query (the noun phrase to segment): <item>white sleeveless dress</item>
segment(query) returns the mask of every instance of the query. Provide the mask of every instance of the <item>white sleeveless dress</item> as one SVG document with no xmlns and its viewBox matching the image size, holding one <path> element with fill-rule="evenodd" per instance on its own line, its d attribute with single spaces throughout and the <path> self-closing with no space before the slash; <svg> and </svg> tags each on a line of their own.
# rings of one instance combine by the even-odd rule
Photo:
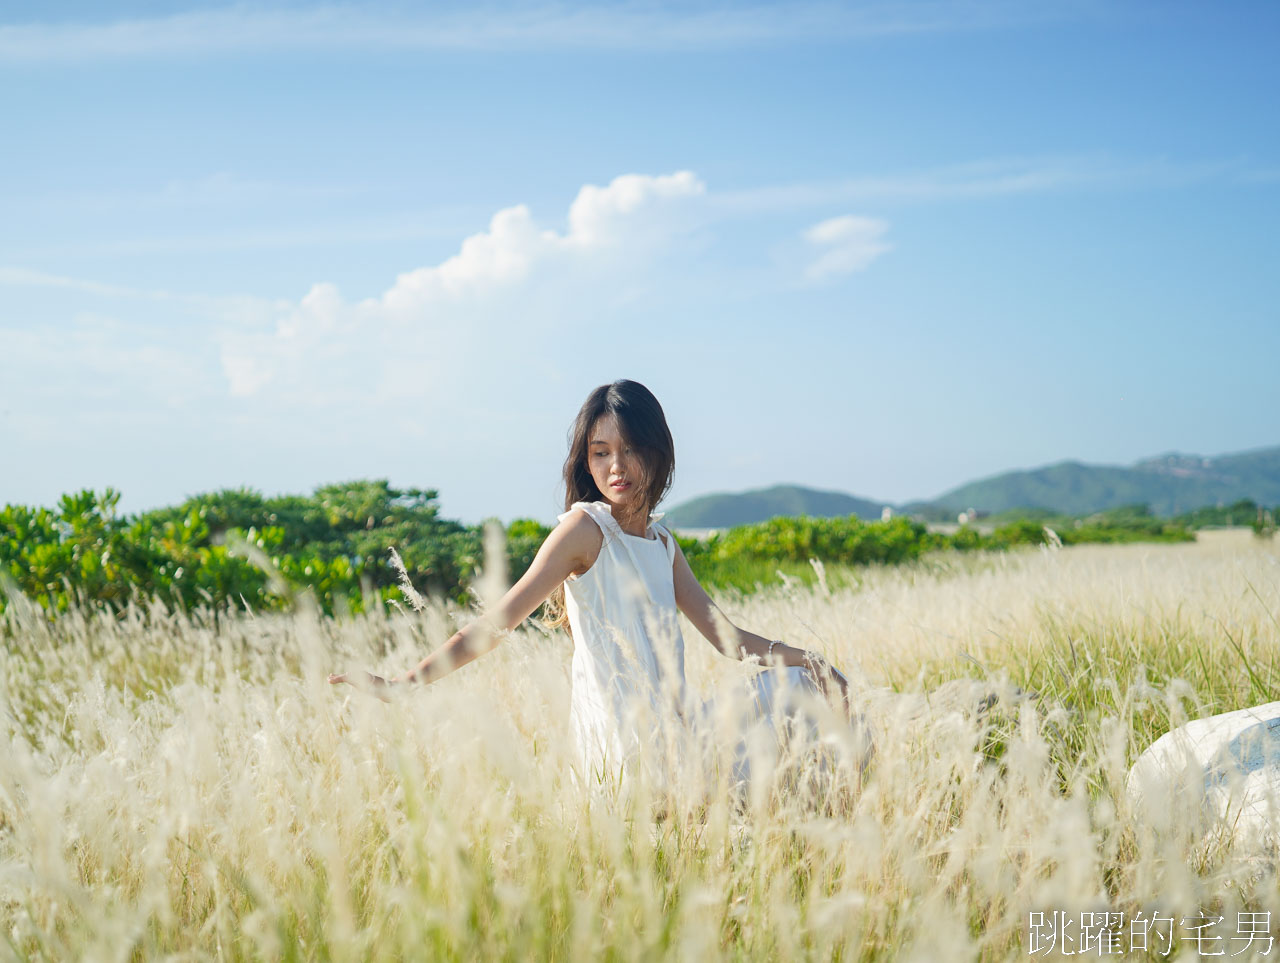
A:
<svg viewBox="0 0 1280 963">
<path fill-rule="evenodd" d="M 817 689 L 804 669 L 766 670 L 752 676 L 746 692 L 733 692 L 734 700 L 691 702 L 685 685 L 683 639 L 678 622 L 673 580 L 676 540 L 654 514 L 645 537 L 624 533 L 606 502 L 577 502 L 560 519 L 581 508 L 603 532 L 603 547 L 589 570 L 565 581 L 566 610 L 573 637 L 571 723 L 583 772 L 590 785 L 611 785 L 641 763 L 660 785 L 692 776 L 706 780 L 718 760 L 730 760 L 720 768 L 731 784 L 742 788 L 750 779 L 752 759 L 759 760 L 761 746 L 777 742 L 776 723 L 788 702 L 778 694 L 815 693 Z M 737 714 L 729 729 L 734 745 L 713 745 L 716 721 L 723 723 L 726 709 Z"/>
</svg>

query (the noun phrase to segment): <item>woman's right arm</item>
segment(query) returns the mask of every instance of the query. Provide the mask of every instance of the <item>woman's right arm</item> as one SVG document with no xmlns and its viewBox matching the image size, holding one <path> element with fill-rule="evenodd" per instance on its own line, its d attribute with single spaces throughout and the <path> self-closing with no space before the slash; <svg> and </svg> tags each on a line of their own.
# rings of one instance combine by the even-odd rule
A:
<svg viewBox="0 0 1280 963">
<path fill-rule="evenodd" d="M 825 689 L 830 685 L 836 688 L 848 712 L 851 704 L 847 680 L 842 673 L 819 656 L 806 650 L 768 639 L 740 628 L 724 616 L 698 581 L 677 542 L 674 562 L 673 581 L 677 606 L 718 651 L 731 658 L 742 660 L 752 658 L 761 663 L 768 664 L 776 659 L 778 665 L 805 668 L 811 673 L 815 683 Z"/>
<path fill-rule="evenodd" d="M 551 532 L 543 543 L 526 573 L 508 590 L 491 612 L 457 632 L 444 644 L 424 658 L 417 666 L 397 678 L 385 680 L 367 673 L 329 675 L 329 681 L 335 684 L 345 682 L 370 687 L 379 695 L 392 684 L 407 682 L 431 683 L 493 649 L 502 640 L 499 633 L 517 627 L 572 574 L 581 574 L 593 564 L 602 545 L 603 537 L 598 526 L 584 511 L 574 511 Z"/>
</svg>

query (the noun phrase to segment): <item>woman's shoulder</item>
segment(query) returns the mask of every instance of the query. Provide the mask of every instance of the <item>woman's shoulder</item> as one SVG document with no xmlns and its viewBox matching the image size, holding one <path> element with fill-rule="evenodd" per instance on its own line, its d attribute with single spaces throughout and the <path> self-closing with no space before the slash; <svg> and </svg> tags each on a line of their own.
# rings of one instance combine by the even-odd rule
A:
<svg viewBox="0 0 1280 963">
<path fill-rule="evenodd" d="M 558 516 L 558 524 L 555 530 L 562 539 L 590 543 L 598 550 L 607 532 L 607 525 L 601 521 L 594 503 L 578 502 L 572 505 L 569 510 Z"/>
<path fill-rule="evenodd" d="M 566 511 L 557 515 L 558 527 L 570 526 L 575 527 L 599 527 L 599 509 L 594 503 L 584 502 L 576 502 Z"/>
<path fill-rule="evenodd" d="M 581 515 L 594 515 L 606 507 L 601 502 L 591 501 L 578 501 L 571 504 L 566 511 L 558 515 L 558 519 L 562 521 L 576 514 Z"/>
<path fill-rule="evenodd" d="M 604 545 L 606 529 L 589 507 L 590 503 L 576 503 L 558 517 L 559 523 L 548 539 L 572 554 L 580 562 L 569 578 L 577 578 L 593 567 Z"/>
</svg>

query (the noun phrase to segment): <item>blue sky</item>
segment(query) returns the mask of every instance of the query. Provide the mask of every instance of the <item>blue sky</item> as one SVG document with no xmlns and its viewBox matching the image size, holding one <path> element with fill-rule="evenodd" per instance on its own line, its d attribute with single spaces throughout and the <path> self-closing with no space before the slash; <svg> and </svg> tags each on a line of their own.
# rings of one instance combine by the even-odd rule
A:
<svg viewBox="0 0 1280 963">
<path fill-rule="evenodd" d="M 0 502 L 52 504 L 62 491 L 114 485 L 134 511 L 226 486 L 249 485 L 273 494 L 361 476 L 438 489 L 448 516 L 553 517 L 566 427 L 590 388 L 622 376 L 645 381 L 664 404 L 677 441 L 676 500 L 788 481 L 894 501 L 931 496 L 978 476 L 1065 459 L 1121 464 L 1166 451 L 1213 454 L 1279 443 L 1280 279 L 1276 223 L 1280 210 L 1279 5 L 1256 3 L 936 1 L 899 3 L 342 5 L 4 4 L 0 12 L 0 461 Z"/>
</svg>

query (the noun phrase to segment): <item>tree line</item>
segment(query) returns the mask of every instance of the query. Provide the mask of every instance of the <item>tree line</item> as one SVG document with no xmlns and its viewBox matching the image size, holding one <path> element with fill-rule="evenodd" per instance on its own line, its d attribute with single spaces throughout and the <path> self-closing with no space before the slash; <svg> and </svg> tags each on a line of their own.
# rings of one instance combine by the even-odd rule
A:
<svg viewBox="0 0 1280 963">
<path fill-rule="evenodd" d="M 409 578 L 422 593 L 466 603 L 483 563 L 483 528 L 441 517 L 435 489 L 393 488 L 385 479 L 320 486 L 312 494 L 267 497 L 247 487 L 197 495 L 180 504 L 130 516 L 118 513 L 119 493 L 111 489 L 65 494 L 54 508 L 9 505 L 0 510 L 0 578 L 6 583 L 0 606 L 6 606 L 6 594 L 18 591 L 53 613 L 80 603 L 120 608 L 134 601 L 155 599 L 178 608 L 239 606 L 255 612 L 288 608 L 305 592 L 328 614 L 355 613 L 400 600 L 399 573 L 392 562 L 392 548 L 399 554 Z M 931 531 L 919 520 L 901 516 L 869 523 L 852 516 L 833 518 L 779 518 L 726 530 L 706 539 L 678 538 L 695 574 L 708 584 L 748 591 L 788 573 L 807 572 L 810 559 L 841 565 L 898 564 L 934 551 L 1003 550 L 1022 545 L 1095 542 L 1192 540 L 1197 526 L 1251 523 L 1260 534 L 1274 532 L 1274 514 L 1244 502 L 1222 509 L 1206 508 L 1176 519 L 1160 519 L 1139 505 L 1074 519 L 1031 513 L 1003 521 L 990 532 L 966 525 L 952 532 Z M 550 529 L 535 520 L 521 519 L 504 526 L 508 575 L 513 581 L 525 572 Z"/>
</svg>

